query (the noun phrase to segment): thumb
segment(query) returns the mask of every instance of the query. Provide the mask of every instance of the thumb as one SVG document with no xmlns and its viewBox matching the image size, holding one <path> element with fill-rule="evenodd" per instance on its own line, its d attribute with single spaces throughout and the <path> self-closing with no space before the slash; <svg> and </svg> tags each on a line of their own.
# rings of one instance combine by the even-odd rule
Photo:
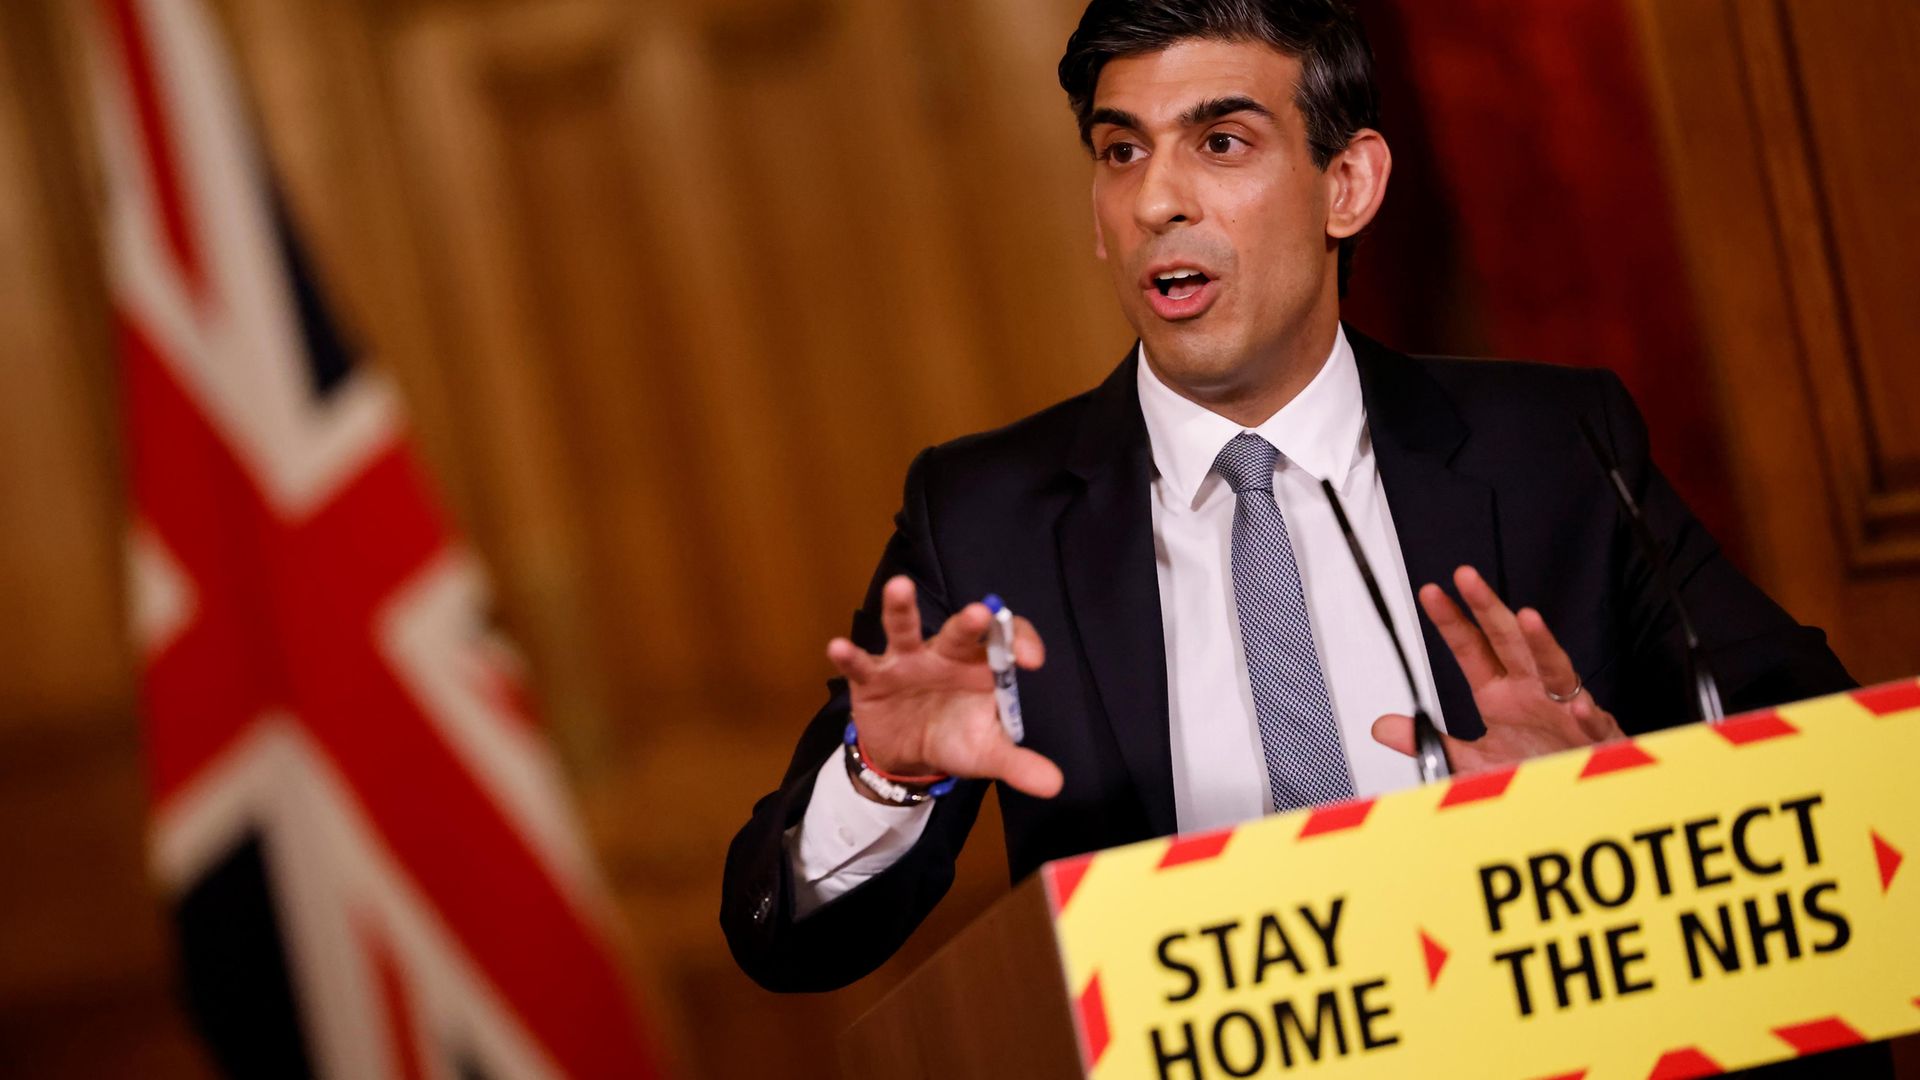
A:
<svg viewBox="0 0 1920 1080">
<path fill-rule="evenodd" d="M 1378 718 L 1372 726 L 1371 733 L 1375 741 L 1407 757 L 1416 757 L 1416 744 L 1413 718 L 1403 714 L 1386 714 Z M 1449 759 L 1456 768 L 1462 768 L 1463 758 L 1471 755 L 1470 749 L 1463 755 L 1463 748 L 1470 748 L 1471 744 L 1440 731 L 1440 736 Z"/>
<path fill-rule="evenodd" d="M 1415 755 L 1415 742 L 1412 717 L 1401 714 L 1386 714 L 1378 718 L 1372 725 L 1371 734 L 1375 741 L 1401 754 L 1411 757 Z"/>
<path fill-rule="evenodd" d="M 1048 758 L 1032 750 L 1019 747 L 1008 741 L 990 763 L 990 774 L 1022 793 L 1039 798 L 1052 798 L 1063 788 L 1064 778 L 1060 768 Z"/>
</svg>

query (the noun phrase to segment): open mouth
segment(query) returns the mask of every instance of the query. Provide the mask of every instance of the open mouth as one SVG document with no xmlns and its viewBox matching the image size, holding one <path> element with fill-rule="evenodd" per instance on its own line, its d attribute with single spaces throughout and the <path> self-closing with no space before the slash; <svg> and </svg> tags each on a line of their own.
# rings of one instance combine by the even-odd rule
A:
<svg viewBox="0 0 1920 1080">
<path fill-rule="evenodd" d="M 1189 299 L 1200 292 L 1210 279 L 1206 274 L 1197 270 L 1189 269 L 1176 269 L 1155 275 L 1152 283 L 1162 296 L 1176 301 Z"/>
<path fill-rule="evenodd" d="M 1195 319 L 1211 308 L 1219 298 L 1221 282 L 1196 267 L 1176 265 L 1154 271 L 1143 281 L 1142 288 L 1149 306 L 1160 318 L 1171 322 Z"/>
</svg>

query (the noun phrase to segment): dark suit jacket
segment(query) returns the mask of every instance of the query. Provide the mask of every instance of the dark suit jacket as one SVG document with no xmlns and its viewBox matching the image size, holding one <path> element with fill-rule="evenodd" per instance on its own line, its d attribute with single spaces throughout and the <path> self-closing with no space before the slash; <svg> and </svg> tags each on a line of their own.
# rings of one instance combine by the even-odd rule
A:
<svg viewBox="0 0 1920 1080">
<path fill-rule="evenodd" d="M 1798 625 L 1733 567 L 1651 462 L 1643 421 L 1618 379 L 1606 371 L 1480 360 L 1412 359 L 1349 330 L 1377 461 L 1410 580 L 1447 583 L 1459 564 L 1476 566 L 1510 604 L 1536 606 L 1556 632 L 1592 692 L 1631 734 L 1684 721 L 1689 696 L 1675 617 L 1637 548 L 1575 421 L 1585 414 L 1608 439 L 1669 560 L 1732 712 L 1852 687 L 1820 631 Z M 1050 801 L 999 791 L 1011 874 L 1017 881 L 1046 861 L 1171 833 L 1176 830 L 1163 640 L 1150 514 L 1151 459 L 1131 355 L 1100 387 L 1008 427 L 926 450 L 908 469 L 903 506 L 851 635 L 864 649 L 883 651 L 879 588 L 896 573 L 914 578 L 928 633 L 964 604 L 994 591 L 1033 622 L 1048 646 L 1045 668 L 1020 674 L 1027 743 L 1062 767 L 1065 789 Z M 735 958 L 748 975 L 772 990 L 824 990 L 850 983 L 888 959 L 944 894 L 987 785 L 968 781 L 937 802 L 922 837 L 895 865 L 799 921 L 781 833 L 803 818 L 816 769 L 835 751 L 849 711 L 846 686 L 835 679 L 827 702 L 803 733 L 781 788 L 761 799 L 730 847 L 720 917 Z M 1430 623 L 1424 636 L 1446 725 L 1456 736 L 1473 737 L 1484 731 L 1464 677 Z"/>
</svg>

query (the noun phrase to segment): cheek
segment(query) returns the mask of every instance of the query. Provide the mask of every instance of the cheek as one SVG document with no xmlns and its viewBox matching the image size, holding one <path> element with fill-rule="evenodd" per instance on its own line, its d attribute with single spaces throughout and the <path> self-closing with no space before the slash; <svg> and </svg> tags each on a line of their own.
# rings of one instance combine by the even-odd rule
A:
<svg viewBox="0 0 1920 1080">
<path fill-rule="evenodd" d="M 1240 259 L 1242 274 L 1272 279 L 1290 277 L 1312 268 L 1325 249 L 1325 212 L 1322 189 L 1309 178 L 1291 173 L 1242 192 L 1222 206 L 1222 221 Z"/>
<path fill-rule="evenodd" d="M 1110 200 L 1095 199 L 1093 210 L 1093 229 L 1097 255 L 1116 268 L 1124 262 L 1131 245 L 1127 232 L 1127 223 L 1124 216 L 1117 214 Z"/>
</svg>

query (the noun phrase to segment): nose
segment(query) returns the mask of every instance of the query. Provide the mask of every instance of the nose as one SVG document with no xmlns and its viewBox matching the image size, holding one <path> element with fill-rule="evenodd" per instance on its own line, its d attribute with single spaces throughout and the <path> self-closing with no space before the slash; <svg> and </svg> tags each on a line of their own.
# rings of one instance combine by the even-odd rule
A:
<svg viewBox="0 0 1920 1080">
<path fill-rule="evenodd" d="M 1181 226 L 1193 224 L 1200 219 L 1200 213 L 1188 175 L 1175 154 L 1161 154 L 1149 159 L 1136 194 L 1134 210 L 1136 221 L 1142 229 L 1159 235 Z"/>
</svg>

